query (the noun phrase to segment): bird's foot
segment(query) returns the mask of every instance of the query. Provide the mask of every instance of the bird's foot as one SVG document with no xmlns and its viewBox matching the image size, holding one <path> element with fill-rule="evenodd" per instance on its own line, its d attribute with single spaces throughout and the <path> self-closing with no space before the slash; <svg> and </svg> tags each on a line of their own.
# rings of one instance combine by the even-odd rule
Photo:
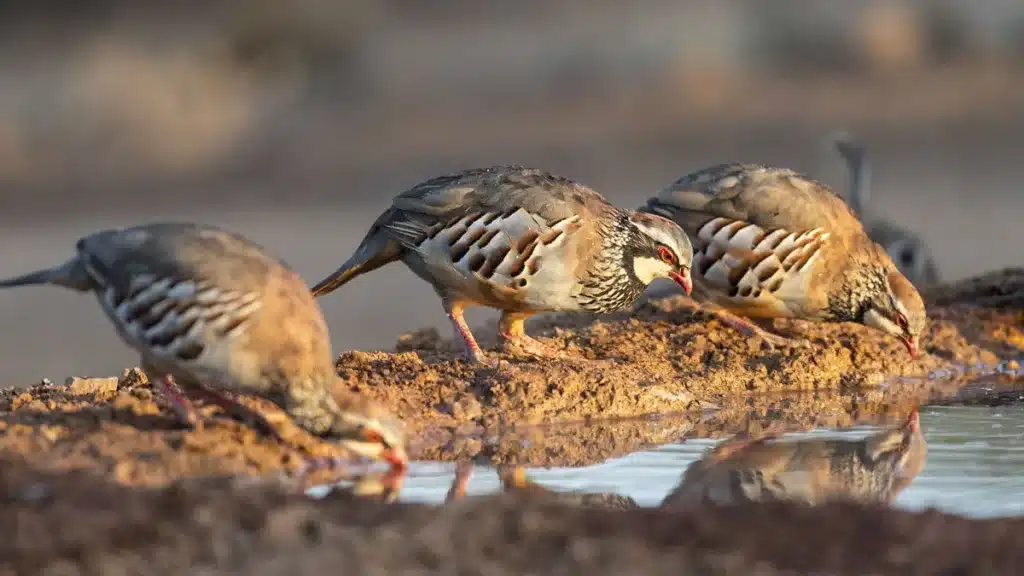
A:
<svg viewBox="0 0 1024 576">
<path fill-rule="evenodd" d="M 159 392 L 167 402 L 174 413 L 176 419 L 182 427 L 190 429 L 195 428 L 201 419 L 198 413 L 189 399 L 185 396 L 181 390 L 171 377 L 165 376 L 155 380 Z"/>
<path fill-rule="evenodd" d="M 780 335 L 769 331 L 750 320 L 735 315 L 723 309 L 709 309 L 708 312 L 716 317 L 722 322 L 749 337 L 756 337 L 767 343 L 770 348 L 781 347 L 804 347 L 810 344 L 805 338 L 792 338 Z"/>
<path fill-rule="evenodd" d="M 520 352 L 529 355 L 541 358 L 560 359 L 565 359 L 569 358 L 568 354 L 549 345 L 541 342 L 523 333 L 510 332 L 512 333 L 501 333 L 505 349 Z"/>
</svg>

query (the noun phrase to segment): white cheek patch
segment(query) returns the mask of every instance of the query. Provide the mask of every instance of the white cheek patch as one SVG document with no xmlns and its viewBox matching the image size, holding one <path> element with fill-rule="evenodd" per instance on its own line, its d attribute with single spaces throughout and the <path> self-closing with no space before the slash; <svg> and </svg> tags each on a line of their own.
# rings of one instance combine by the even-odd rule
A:
<svg viewBox="0 0 1024 576">
<path fill-rule="evenodd" d="M 633 259 L 633 265 L 634 273 L 639 280 L 645 284 L 650 284 L 654 279 L 667 277 L 672 270 L 668 264 L 659 259 L 645 256 Z"/>
<path fill-rule="evenodd" d="M 900 335 L 904 332 L 897 324 L 882 314 L 872 308 L 866 312 L 864 316 L 864 323 L 867 325 L 889 334 Z"/>
</svg>

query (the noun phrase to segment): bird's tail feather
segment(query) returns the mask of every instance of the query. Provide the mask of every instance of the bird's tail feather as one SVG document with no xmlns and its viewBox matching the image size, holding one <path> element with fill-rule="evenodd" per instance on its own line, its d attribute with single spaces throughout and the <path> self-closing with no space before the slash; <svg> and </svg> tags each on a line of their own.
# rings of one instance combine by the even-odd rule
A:
<svg viewBox="0 0 1024 576">
<path fill-rule="evenodd" d="M 94 288 L 94 282 L 85 269 L 80 259 L 76 257 L 61 265 L 51 268 L 40 270 L 11 278 L 0 280 L 0 288 L 7 288 L 24 286 L 50 284 L 65 287 L 84 292 Z"/>
</svg>

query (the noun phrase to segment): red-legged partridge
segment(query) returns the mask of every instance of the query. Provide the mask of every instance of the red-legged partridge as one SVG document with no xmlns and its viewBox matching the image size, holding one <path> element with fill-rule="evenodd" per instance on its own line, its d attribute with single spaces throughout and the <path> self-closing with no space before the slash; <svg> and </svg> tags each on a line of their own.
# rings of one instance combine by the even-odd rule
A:
<svg viewBox="0 0 1024 576">
<path fill-rule="evenodd" d="M 278 404 L 298 425 L 313 434 L 340 443 L 357 455 L 391 461 L 397 468 L 406 466 L 402 425 L 382 408 L 363 398 L 339 395 L 326 322 L 306 283 L 283 262 L 268 254 L 263 248 L 238 235 L 214 227 L 185 223 L 157 223 L 123 229 L 100 231 L 78 240 L 76 255 L 62 265 L 0 282 L 0 287 L 51 284 L 82 292 L 93 292 L 122 339 L 141 354 L 143 366 L 155 380 L 183 424 L 194 425 L 198 417 L 190 401 L 180 393 L 220 405 L 233 414 L 251 412 L 222 392 L 258 395 Z"/>
<path fill-rule="evenodd" d="M 729 440 L 719 445 L 703 458 L 689 466 L 678 485 L 660 504 L 667 508 L 688 506 L 701 503 L 732 504 L 746 502 L 791 500 L 814 505 L 837 499 L 879 502 L 889 502 L 918 475 L 925 465 L 927 447 L 920 427 L 919 414 L 915 409 L 902 425 L 889 428 L 861 440 L 813 439 L 793 441 L 780 441 L 769 437 Z"/>
<path fill-rule="evenodd" d="M 433 178 L 400 194 L 372 226 L 353 255 L 338 270 L 312 288 L 315 295 L 322 296 L 363 274 L 399 259 L 435 288 L 456 331 L 462 336 L 470 361 L 485 362 L 485 357 L 462 316 L 466 306 L 486 306 L 502 310 L 499 331 L 506 342 L 537 356 L 561 356 L 525 334 L 524 321 L 534 313 L 561 311 L 611 312 L 628 308 L 655 278 L 672 278 L 689 294 L 692 248 L 686 234 L 667 218 L 616 208 L 596 192 L 579 183 L 538 170 L 512 165 L 469 170 Z"/>
<path fill-rule="evenodd" d="M 904 275 L 916 286 L 923 287 L 938 284 L 940 280 L 938 268 L 930 251 L 922 239 L 906 229 L 876 216 L 869 207 L 871 166 L 868 161 L 866 147 L 847 132 L 842 131 L 833 135 L 832 143 L 845 162 L 849 173 L 849 187 L 847 194 L 850 207 L 863 223 L 869 237 L 884 248 Z"/>
<path fill-rule="evenodd" d="M 674 219 L 694 241 L 695 251 L 693 271 L 694 296 L 730 326 L 759 335 L 771 344 L 787 344 L 793 341 L 768 332 L 743 318 L 792 318 L 817 321 L 861 323 L 901 339 L 912 357 L 918 353 L 919 337 L 927 322 L 924 304 L 916 289 L 899 271 L 885 250 L 872 241 L 846 203 L 826 186 L 789 169 L 734 163 L 714 166 L 684 176 L 652 197 L 642 210 Z"/>
</svg>

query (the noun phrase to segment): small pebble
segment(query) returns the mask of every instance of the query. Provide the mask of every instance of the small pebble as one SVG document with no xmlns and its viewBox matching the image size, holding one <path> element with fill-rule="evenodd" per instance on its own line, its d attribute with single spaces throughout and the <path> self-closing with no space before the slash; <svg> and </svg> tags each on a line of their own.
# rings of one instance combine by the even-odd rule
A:
<svg viewBox="0 0 1024 576">
<path fill-rule="evenodd" d="M 473 420 L 482 416 L 482 408 L 479 402 L 473 396 L 466 396 L 459 401 L 452 403 L 452 414 L 456 419 L 461 421 L 466 420 Z"/>
<path fill-rule="evenodd" d="M 101 378 L 86 378 L 70 377 L 65 381 L 65 385 L 69 388 L 69 392 L 74 395 L 90 395 L 101 396 L 114 393 L 117 389 L 119 379 L 117 377 Z"/>
</svg>

